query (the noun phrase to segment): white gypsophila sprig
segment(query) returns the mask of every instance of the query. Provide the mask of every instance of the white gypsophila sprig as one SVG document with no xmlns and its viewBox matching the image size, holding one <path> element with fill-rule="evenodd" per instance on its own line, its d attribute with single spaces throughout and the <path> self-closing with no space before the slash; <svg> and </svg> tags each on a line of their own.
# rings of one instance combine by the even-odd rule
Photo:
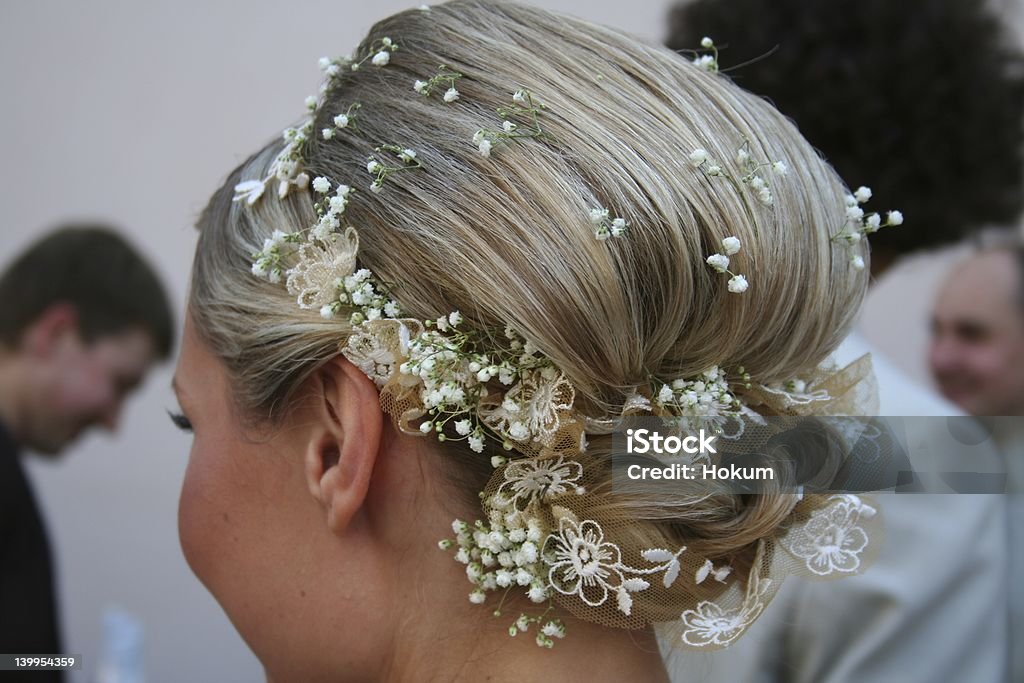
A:
<svg viewBox="0 0 1024 683">
<path fill-rule="evenodd" d="M 903 214 L 897 210 L 891 210 L 887 212 L 884 223 L 879 213 L 874 212 L 866 214 L 861 206 L 872 198 L 871 188 L 861 185 L 856 191 L 845 196 L 845 207 L 843 228 L 836 234 L 831 237 L 832 241 L 844 244 L 848 249 L 851 266 L 857 270 L 863 270 L 866 264 L 859 252 L 862 239 L 884 227 L 898 226 L 903 223 Z"/>
<path fill-rule="evenodd" d="M 652 387 L 653 403 L 675 415 L 683 417 L 712 417 L 738 414 L 741 408 L 741 403 L 732 392 L 725 372 L 716 365 L 692 379 L 679 379 Z M 740 367 L 737 372 L 744 386 L 749 387 L 750 376 Z"/>
<path fill-rule="evenodd" d="M 748 289 L 749 283 L 744 275 L 735 273 L 729 269 L 731 256 L 739 252 L 741 248 L 739 239 L 734 236 L 723 238 L 721 246 L 724 253 L 715 253 L 705 259 L 708 265 L 718 272 L 727 274 L 731 276 L 728 282 L 728 290 L 732 293 L 743 293 Z"/>
<path fill-rule="evenodd" d="M 512 97 L 513 105 L 498 107 L 496 111 L 503 120 L 501 130 L 482 128 L 477 130 L 473 137 L 473 142 L 477 147 L 481 156 L 489 157 L 495 145 L 522 138 L 550 138 L 549 134 L 542 129 L 538 116 L 546 107 L 543 103 L 536 101 L 529 90 L 522 89 L 515 92 Z"/>
<path fill-rule="evenodd" d="M 321 92 L 326 92 L 328 86 L 331 81 L 342 74 L 344 70 L 350 67 L 351 61 L 350 57 L 336 58 L 331 58 L 324 56 L 319 59 L 318 64 L 320 69 L 328 79 L 321 88 Z"/>
<path fill-rule="evenodd" d="M 427 330 L 409 343 L 408 359 L 400 367 L 400 372 L 415 379 L 419 384 L 419 395 L 427 414 L 419 429 L 426 434 L 436 434 L 439 440 L 465 439 L 473 451 L 483 452 L 485 438 L 489 436 L 501 442 L 505 450 L 512 450 L 516 443 L 547 443 L 560 426 L 562 413 L 571 409 L 574 396 L 573 388 L 537 348 L 506 326 L 504 344 L 495 345 L 496 336 L 461 330 L 462 316 L 456 312 L 425 323 Z M 492 456 L 491 463 L 496 468 L 507 461 L 503 456 Z M 445 430 L 449 423 L 455 428 L 456 436 Z"/>
<path fill-rule="evenodd" d="M 413 88 L 416 92 L 425 97 L 429 97 L 434 90 L 446 85 L 447 86 L 441 99 L 448 104 L 459 99 L 460 94 L 455 85 L 456 81 L 464 76 L 462 74 L 450 69 L 445 65 L 438 66 L 438 73 L 425 81 L 417 79 L 414 83 Z"/>
<path fill-rule="evenodd" d="M 620 237 L 626 234 L 629 226 L 628 222 L 624 219 L 620 217 L 611 218 L 610 211 L 606 208 L 598 208 L 590 210 L 590 220 L 595 229 L 595 238 L 600 241 L 606 240 L 610 237 Z"/>
<path fill-rule="evenodd" d="M 552 608 L 550 587 L 546 580 L 546 566 L 541 557 L 541 549 L 545 536 L 545 530 L 540 519 L 506 505 L 502 508 L 502 501 L 498 500 L 490 509 L 488 523 L 478 520 L 472 528 L 462 520 L 455 520 L 451 526 L 456 538 L 439 541 L 439 547 L 444 550 L 458 546 L 454 559 L 466 566 L 466 576 L 474 587 L 469 596 L 470 603 L 481 604 L 486 601 L 488 593 L 501 591 L 507 596 L 512 589 L 520 589 L 534 605 L 547 603 L 547 609 L 539 616 L 521 615 L 509 632 L 513 636 L 528 629 L 529 625 L 544 620 Z M 556 619 L 543 638 L 537 637 L 537 645 L 552 647 L 551 637 L 564 637 L 564 626 Z M 500 617 L 504 598 L 493 613 Z"/>
<path fill-rule="evenodd" d="M 713 40 L 709 37 L 705 36 L 701 41 L 701 47 L 705 50 L 711 50 L 710 54 L 702 54 L 699 50 L 695 52 L 693 63 L 700 68 L 713 73 L 719 72 L 718 50 Z"/>
<path fill-rule="evenodd" d="M 288 269 L 287 260 L 296 250 L 296 245 L 302 242 L 301 235 L 294 233 L 286 233 L 276 229 L 270 237 L 265 239 L 263 249 L 252 254 L 253 262 L 251 269 L 253 275 L 265 279 L 274 284 L 280 283 L 284 278 Z"/>
<path fill-rule="evenodd" d="M 349 67 L 351 71 L 358 71 L 366 61 L 369 61 L 375 66 L 381 67 L 389 64 L 393 53 L 399 51 L 399 45 L 390 38 L 386 36 L 382 38 L 374 41 L 366 55 L 358 61 L 351 61 Z"/>
<path fill-rule="evenodd" d="M 375 177 L 370 186 L 370 190 L 376 193 L 380 192 L 386 179 L 392 174 L 424 168 L 415 149 L 392 144 L 385 144 L 375 148 L 377 155 L 372 155 L 368 158 L 366 168 L 369 173 Z M 380 159 L 385 151 L 397 158 L 400 164 L 388 163 Z"/>
<path fill-rule="evenodd" d="M 328 140 L 333 139 L 337 133 L 345 129 L 358 130 L 357 125 L 358 111 L 362 106 L 357 102 L 350 105 L 345 112 L 334 116 L 331 121 L 332 125 L 321 129 L 321 135 L 323 139 Z"/>
<path fill-rule="evenodd" d="M 759 202 L 766 206 L 772 206 L 774 202 L 768 175 L 782 176 L 788 174 L 788 167 L 785 162 L 779 160 L 772 162 L 758 162 L 751 154 L 749 141 L 745 141 L 737 152 L 735 160 L 739 173 L 734 175 L 717 163 L 711 160 L 706 149 L 696 148 L 689 156 L 690 163 L 695 167 L 700 169 L 709 177 L 721 177 L 730 181 L 739 193 L 745 187 L 749 188 Z"/>
</svg>

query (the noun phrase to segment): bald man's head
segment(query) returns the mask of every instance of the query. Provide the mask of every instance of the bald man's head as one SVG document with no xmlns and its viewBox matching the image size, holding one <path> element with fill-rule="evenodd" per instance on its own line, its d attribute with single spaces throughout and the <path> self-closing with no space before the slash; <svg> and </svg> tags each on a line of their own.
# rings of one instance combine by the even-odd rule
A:
<svg viewBox="0 0 1024 683">
<path fill-rule="evenodd" d="M 936 303 L 932 323 L 932 339 L 929 357 L 932 372 L 943 395 L 972 415 L 1024 415 L 1024 253 L 1020 248 L 983 251 L 969 258 L 952 272 L 943 287 Z"/>
</svg>

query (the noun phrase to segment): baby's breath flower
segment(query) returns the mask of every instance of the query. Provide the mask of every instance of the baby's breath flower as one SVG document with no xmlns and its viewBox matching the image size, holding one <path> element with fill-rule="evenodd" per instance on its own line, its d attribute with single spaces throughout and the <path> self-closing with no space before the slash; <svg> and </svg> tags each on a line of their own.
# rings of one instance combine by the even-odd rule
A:
<svg viewBox="0 0 1024 683">
<path fill-rule="evenodd" d="M 325 177 L 319 176 L 313 180 L 312 185 L 314 191 L 320 194 L 326 194 L 330 189 L 330 181 Z"/>
<path fill-rule="evenodd" d="M 446 90 L 443 96 L 443 101 L 447 103 L 453 102 L 459 99 L 460 95 L 459 91 L 455 87 L 451 87 L 447 90 Z"/>
<path fill-rule="evenodd" d="M 902 224 L 904 219 L 902 213 L 897 210 L 892 210 L 887 213 L 887 224 L 891 226 L 897 226 Z"/>
<path fill-rule="evenodd" d="M 484 157 L 489 157 L 492 149 L 492 144 L 490 140 L 486 139 L 479 140 L 478 148 L 480 155 Z"/>
<path fill-rule="evenodd" d="M 693 166 L 698 167 L 705 163 L 707 159 L 707 152 L 702 148 L 698 148 L 689 154 L 689 158 L 690 162 Z"/>
<path fill-rule="evenodd" d="M 388 50 L 380 50 L 374 55 L 372 59 L 372 63 L 377 66 L 385 66 L 390 62 L 391 54 Z"/>
<path fill-rule="evenodd" d="M 729 259 L 726 255 L 715 253 L 706 259 L 707 263 L 718 272 L 727 272 L 729 265 Z"/>
<path fill-rule="evenodd" d="M 735 275 L 728 280 L 728 288 L 731 293 L 744 293 L 748 288 L 748 282 L 744 275 L 741 274 Z"/>
<path fill-rule="evenodd" d="M 871 199 L 872 195 L 871 189 L 865 186 L 860 186 L 854 193 L 854 197 L 858 203 L 865 203 Z"/>
<path fill-rule="evenodd" d="M 730 236 L 723 239 L 722 242 L 723 249 L 726 255 L 733 255 L 740 251 L 741 245 L 739 239 L 734 236 Z"/>
</svg>

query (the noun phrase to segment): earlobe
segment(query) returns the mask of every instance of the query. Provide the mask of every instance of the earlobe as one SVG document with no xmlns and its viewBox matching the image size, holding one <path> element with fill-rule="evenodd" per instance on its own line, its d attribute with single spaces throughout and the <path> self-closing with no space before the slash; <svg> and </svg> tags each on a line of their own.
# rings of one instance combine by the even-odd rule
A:
<svg viewBox="0 0 1024 683">
<path fill-rule="evenodd" d="M 327 526 L 335 533 L 343 533 L 365 502 L 381 442 L 383 420 L 378 391 L 372 381 L 347 359 L 339 356 L 321 367 L 310 380 L 313 384 L 313 398 L 315 402 L 315 427 L 306 450 L 305 461 L 306 478 L 311 493 L 325 509 Z"/>
</svg>

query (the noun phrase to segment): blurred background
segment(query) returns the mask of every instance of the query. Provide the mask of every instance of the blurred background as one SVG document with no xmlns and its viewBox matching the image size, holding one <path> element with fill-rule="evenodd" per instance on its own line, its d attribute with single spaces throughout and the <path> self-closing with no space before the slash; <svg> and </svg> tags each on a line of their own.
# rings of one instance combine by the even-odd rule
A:
<svg viewBox="0 0 1024 683">
<path fill-rule="evenodd" d="M 193 222 L 209 196 L 230 169 L 303 113 L 302 101 L 319 86 L 318 57 L 347 54 L 374 21 L 411 5 L 391 0 L 364 3 L 311 0 L 295 3 L 212 0 L 203 3 L 42 0 L 30 3 L 0 2 L 0 89 L 7 104 L 0 109 L 0 152 L 4 211 L 0 267 L 48 229 L 66 220 L 98 220 L 116 224 L 155 265 L 174 300 L 180 323 L 195 240 Z M 187 568 L 178 544 L 176 521 L 178 495 L 190 441 L 170 424 L 165 411 L 176 407 L 169 385 L 174 367 L 168 363 L 153 372 L 135 399 L 127 402 L 118 434 L 92 433 L 55 463 L 29 457 L 29 469 L 49 529 L 55 558 L 66 652 L 83 654 L 85 665 L 68 679 L 74 683 L 92 683 L 103 647 L 103 614 L 113 606 L 137 618 L 144 627 L 144 666 L 148 681 L 262 681 L 262 670 L 217 605 Z M 927 385 L 928 313 L 940 282 L 965 248 L 957 246 L 910 257 L 886 273 L 872 290 L 861 326 L 863 334 L 908 374 Z M 541 0 L 534 3 L 623 29 L 649 41 L 661 43 L 666 36 L 669 1 Z M 1018 1 L 1002 0 L 993 5 L 1019 38 L 1024 34 L 1024 11 Z"/>
</svg>

